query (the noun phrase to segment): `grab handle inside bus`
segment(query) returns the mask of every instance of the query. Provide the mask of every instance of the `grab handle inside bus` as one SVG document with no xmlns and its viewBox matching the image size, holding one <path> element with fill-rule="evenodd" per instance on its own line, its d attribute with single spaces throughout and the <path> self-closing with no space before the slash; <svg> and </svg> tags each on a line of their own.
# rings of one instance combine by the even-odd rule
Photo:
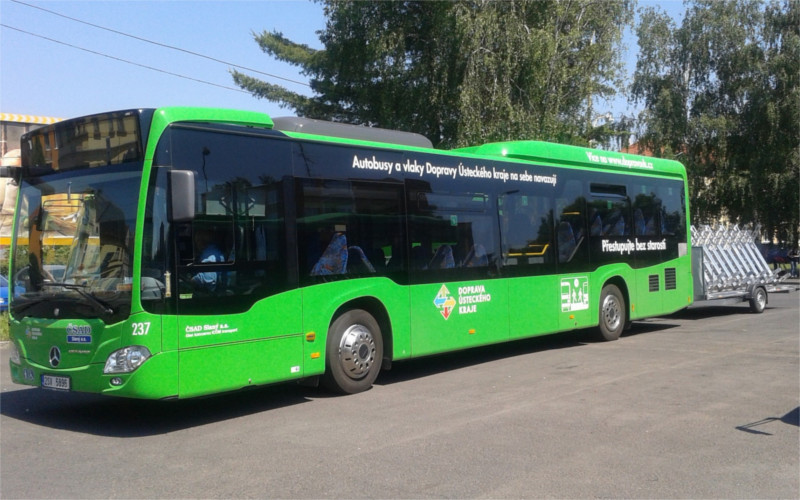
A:
<svg viewBox="0 0 800 500">
<path fill-rule="evenodd" d="M 194 172 L 189 170 L 171 170 L 169 173 L 169 179 L 171 203 L 171 222 L 189 222 L 193 220 L 195 216 L 195 193 Z"/>
</svg>

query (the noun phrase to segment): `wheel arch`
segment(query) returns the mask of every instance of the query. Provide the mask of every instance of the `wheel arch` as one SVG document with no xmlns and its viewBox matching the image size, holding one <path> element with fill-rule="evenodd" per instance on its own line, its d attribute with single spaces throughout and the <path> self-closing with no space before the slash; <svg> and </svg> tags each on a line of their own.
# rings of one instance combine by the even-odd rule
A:
<svg viewBox="0 0 800 500">
<path fill-rule="evenodd" d="M 330 325 L 340 316 L 350 310 L 359 309 L 366 311 L 376 320 L 380 328 L 383 342 L 383 351 L 382 368 L 386 369 L 390 368 L 393 357 L 393 337 L 392 326 L 388 311 L 382 302 L 374 296 L 363 296 L 348 301 L 340 305 L 331 318 Z"/>
<path fill-rule="evenodd" d="M 611 284 L 615 285 L 621 292 L 625 301 L 625 307 L 628 320 L 631 316 L 631 305 L 630 292 L 628 288 L 626 280 L 621 275 L 614 275 L 605 279 L 600 287 L 601 290 L 608 285 Z M 598 295 L 598 310 L 600 306 L 600 295 Z"/>
</svg>

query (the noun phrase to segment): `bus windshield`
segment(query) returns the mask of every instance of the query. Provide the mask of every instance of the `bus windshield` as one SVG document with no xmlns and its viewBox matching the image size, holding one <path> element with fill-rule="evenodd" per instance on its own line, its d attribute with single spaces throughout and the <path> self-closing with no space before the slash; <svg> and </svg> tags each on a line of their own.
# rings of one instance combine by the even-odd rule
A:
<svg viewBox="0 0 800 500">
<path fill-rule="evenodd" d="M 22 166 L 28 176 L 44 175 L 52 172 L 78 169 L 95 168 L 124 163 L 141 161 L 143 155 L 140 116 L 145 114 L 143 110 L 110 113 L 97 115 L 60 122 L 50 127 L 34 131 L 22 137 Z"/>
<path fill-rule="evenodd" d="M 21 186 L 15 250 L 12 273 L 14 288 L 11 308 L 17 317 L 32 316 L 48 318 L 67 317 L 118 320 L 127 316 L 130 310 L 132 282 L 132 256 L 136 211 L 141 172 L 140 165 L 130 165 L 55 174 L 42 178 L 23 179 Z"/>
</svg>

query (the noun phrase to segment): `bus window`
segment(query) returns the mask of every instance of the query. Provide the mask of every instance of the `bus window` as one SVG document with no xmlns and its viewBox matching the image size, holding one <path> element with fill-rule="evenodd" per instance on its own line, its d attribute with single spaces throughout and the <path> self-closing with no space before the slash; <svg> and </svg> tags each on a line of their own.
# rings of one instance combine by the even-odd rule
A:
<svg viewBox="0 0 800 500">
<path fill-rule="evenodd" d="M 496 267 L 499 253 L 496 226 L 496 218 L 489 196 L 481 193 L 457 194 L 421 192 L 413 190 L 409 192 L 409 231 L 411 243 L 411 269 L 416 281 L 420 282 L 441 279 L 438 275 L 443 272 L 451 279 L 474 279 L 486 276 L 489 269 Z"/>
<path fill-rule="evenodd" d="M 641 184 L 633 183 L 634 198 L 632 201 L 634 234 L 637 236 L 653 236 L 658 234 L 659 223 L 658 222 L 658 215 L 660 211 L 660 200 L 656 195 L 654 186 L 646 184 Z"/>
<path fill-rule="evenodd" d="M 685 207 L 684 192 L 682 183 L 675 181 L 662 180 L 658 182 L 657 191 L 658 196 L 662 201 L 661 216 L 662 214 L 661 229 L 663 235 L 677 236 L 681 242 L 686 242 L 685 214 L 684 205 Z"/>
<path fill-rule="evenodd" d="M 142 266 L 146 291 L 142 295 L 147 310 L 160 311 L 164 285 L 170 278 L 165 272 L 176 266 L 170 273 L 177 276 L 176 290 L 182 312 L 198 314 L 212 314 L 210 304 L 225 312 L 244 311 L 261 298 L 283 291 L 292 286 L 290 278 L 296 264 L 287 255 L 283 196 L 285 176 L 290 172 L 290 145 L 267 138 L 194 127 L 186 128 L 175 124 L 164 136 L 158 146 L 154 162 L 158 166 L 148 195 L 153 201 L 147 204 L 145 242 Z M 167 190 L 164 172 L 169 168 L 195 171 L 196 217 L 192 222 L 172 224 L 167 218 L 164 200 Z M 170 262 L 171 252 L 163 246 L 170 239 L 176 248 L 177 262 Z M 213 261 L 207 255 L 213 253 Z"/>
<path fill-rule="evenodd" d="M 562 193 L 556 196 L 556 211 L 558 217 L 555 229 L 558 257 L 558 262 L 568 270 L 583 270 L 587 260 L 587 252 L 585 220 L 586 201 L 583 195 L 582 181 L 570 180 L 565 183 Z"/>
<path fill-rule="evenodd" d="M 590 187 L 591 198 L 588 208 L 588 219 L 589 235 L 606 237 L 625 236 L 632 234 L 633 230 L 630 218 L 630 213 L 626 186 L 619 185 L 592 183 Z"/>
<path fill-rule="evenodd" d="M 554 263 L 555 246 L 552 241 L 552 210 L 550 197 L 540 196 L 531 196 L 527 194 L 512 193 L 502 195 L 501 200 L 502 221 L 501 232 L 503 243 L 504 266 L 515 268 L 522 274 L 540 274 L 541 271 L 528 266 L 540 267 L 545 264 Z"/>
<path fill-rule="evenodd" d="M 589 235 L 592 237 L 606 237 L 627 236 L 632 234 L 633 227 L 630 220 L 629 205 L 627 199 L 620 199 L 600 198 L 594 197 L 588 204 L 588 216 Z"/>
<path fill-rule="evenodd" d="M 304 179 L 298 185 L 298 249 L 300 256 L 301 278 L 308 282 L 324 281 L 329 279 L 370 275 L 386 275 L 405 270 L 401 185 L 386 183 Z"/>
</svg>

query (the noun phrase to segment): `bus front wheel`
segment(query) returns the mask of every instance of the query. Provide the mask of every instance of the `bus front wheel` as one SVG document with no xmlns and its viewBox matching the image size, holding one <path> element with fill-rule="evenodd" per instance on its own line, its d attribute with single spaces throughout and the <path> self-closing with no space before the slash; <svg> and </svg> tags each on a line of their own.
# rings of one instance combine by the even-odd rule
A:
<svg viewBox="0 0 800 500">
<path fill-rule="evenodd" d="M 602 339 L 608 341 L 617 340 L 625 327 L 627 319 L 626 309 L 624 297 L 618 287 L 612 284 L 604 286 L 601 292 L 599 316 L 599 332 Z"/>
<path fill-rule="evenodd" d="M 326 387 L 336 392 L 350 394 L 366 391 L 372 386 L 380 370 L 383 356 L 383 344 L 380 328 L 374 317 L 364 310 L 355 309 L 346 312 L 335 319 L 329 328 L 327 342 L 327 365 L 323 382 Z"/>
</svg>

